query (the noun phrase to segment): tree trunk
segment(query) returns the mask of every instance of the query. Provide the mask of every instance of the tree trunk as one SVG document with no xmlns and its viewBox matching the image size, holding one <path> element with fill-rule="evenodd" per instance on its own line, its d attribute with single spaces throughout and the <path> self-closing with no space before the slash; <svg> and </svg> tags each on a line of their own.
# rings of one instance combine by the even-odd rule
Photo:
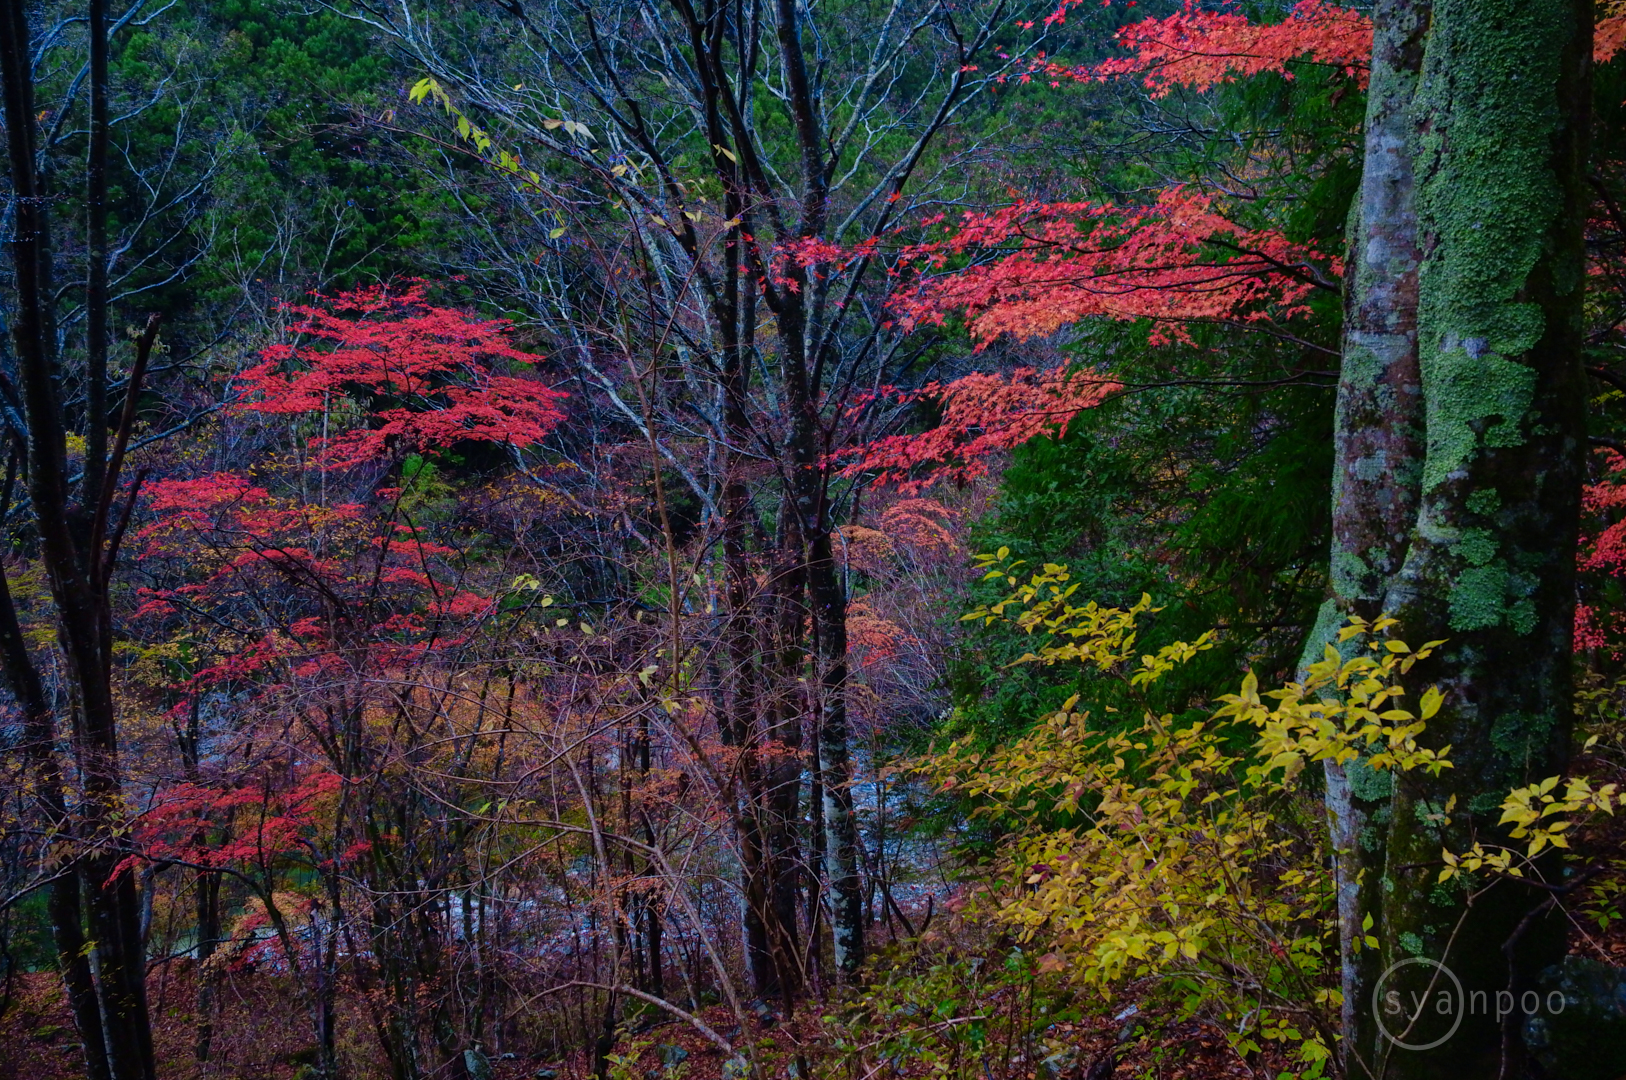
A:
<svg viewBox="0 0 1626 1080">
<path fill-rule="evenodd" d="M 194 1058 L 202 1064 L 210 1059 L 214 1031 L 216 978 L 211 962 L 222 936 L 219 901 L 220 874 L 212 870 L 200 869 L 194 872 L 195 906 L 195 998 L 196 1018 Z M 194 695 L 190 707 L 187 729 L 178 742 L 186 782 L 195 785 L 201 784 L 200 766 L 202 758 L 202 702 Z M 201 850 L 208 841 L 208 829 L 201 827 L 192 834 L 193 849 Z"/>
<path fill-rule="evenodd" d="M 74 705 L 74 751 L 83 789 L 80 839 L 88 848 L 76 864 L 92 945 L 89 958 L 108 1073 L 115 1080 L 148 1080 L 156 1075 L 145 989 L 145 952 L 140 938 L 138 898 L 132 874 L 111 875 L 123 852 L 122 797 L 114 701 L 111 684 L 112 632 L 108 579 L 112 556 L 105 543 L 114 483 L 91 486 L 81 481 L 74 500 L 66 453 L 66 420 L 60 393 L 48 193 L 38 166 L 30 27 L 21 0 L 0 2 L 0 68 L 14 197 L 15 354 L 27 433 L 28 487 Z M 150 320 L 127 393 L 133 401 L 158 324 Z M 114 481 L 132 415 L 127 406 L 119 446 L 105 472 Z M 105 55 L 100 53 L 102 86 L 91 86 L 91 100 L 106 94 Z M 81 931 L 65 925 L 58 927 L 58 939 Z M 70 906 L 63 902 L 52 911 L 68 919 Z M 86 304 L 99 300 L 92 288 Z"/>
<path fill-rule="evenodd" d="M 1422 390 L 1417 345 L 1418 242 L 1413 163 L 1416 122 L 1414 108 L 1430 14 L 1430 0 L 1379 0 L 1374 9 L 1375 36 L 1366 117 L 1363 180 L 1351 224 L 1348 254 L 1343 356 L 1336 409 L 1330 571 L 1331 597 L 1306 647 L 1305 664 L 1315 661 L 1349 615 L 1376 619 L 1391 581 L 1403 562 L 1416 513 L 1425 447 Z M 1343 1057 L 1352 1075 L 1361 1076 L 1361 1063 L 1376 1061 L 1377 1031 L 1367 1001 L 1378 970 L 1376 950 L 1360 949 L 1365 918 L 1377 919 L 1383 860 L 1382 806 L 1388 795 L 1388 777 L 1356 763 L 1326 766 L 1327 800 L 1337 882 L 1343 994 Z"/>
<path fill-rule="evenodd" d="M 803 718 L 808 704 L 803 675 L 805 661 L 804 630 L 807 615 L 803 547 L 794 506 L 789 498 L 782 499 L 777 529 L 779 563 L 771 568 L 767 607 L 762 623 L 769 690 L 766 706 L 768 750 L 766 846 L 775 961 L 780 973 L 781 990 L 787 1009 L 807 979 L 798 929 L 797 901 L 800 893 L 801 863 L 798 839 L 800 820 L 801 776 L 806 764 L 803 755 Z"/>
<path fill-rule="evenodd" d="M 86 179 L 86 429 L 84 491 L 100 492 L 104 483 L 107 451 L 107 368 L 109 323 L 108 252 L 108 182 L 107 165 L 109 132 L 108 41 L 107 0 L 88 0 L 89 70 L 89 132 Z"/>
<path fill-rule="evenodd" d="M 810 375 L 804 339 L 805 313 L 799 298 L 806 294 L 806 271 L 792 270 L 799 287 L 787 290 L 780 314 L 780 345 L 785 354 L 787 410 L 793 415 L 790 444 L 792 497 L 805 547 L 805 581 L 812 614 L 816 679 L 820 697 L 816 743 L 818 769 L 822 786 L 825 872 L 830 891 L 834 963 L 844 977 L 855 974 L 865 956 L 861 889 L 857 855 L 857 823 L 853 807 L 847 707 L 848 657 L 845 593 L 833 553 L 824 448 L 816 403 L 816 380 Z"/>
<path fill-rule="evenodd" d="M 46 827 L 58 837 L 57 844 L 65 847 L 73 843 L 73 825 L 68 812 L 60 765 L 57 758 L 55 717 L 46 698 L 42 681 L 28 651 L 4 570 L 0 567 L 0 649 L 6 681 L 23 714 L 25 753 L 34 782 L 34 799 Z M 79 876 L 71 854 L 45 867 L 54 874 L 48 888 L 47 905 L 59 969 L 84 1052 L 88 1080 L 111 1080 L 92 969 L 85 945 Z M 9 506 L 13 475 L 8 475 L 4 493 L 5 505 Z"/>
<path fill-rule="evenodd" d="M 200 1064 L 208 1061 L 212 1051 L 216 994 L 216 978 L 210 961 L 217 950 L 222 932 L 219 903 L 220 876 L 212 871 L 200 870 L 195 877 L 196 899 L 197 965 L 195 1058 Z"/>
<path fill-rule="evenodd" d="M 829 532 L 826 528 L 813 536 L 809 545 L 808 576 L 816 629 L 819 683 L 823 698 L 817 741 L 819 771 L 822 785 L 826 875 L 831 893 L 833 954 L 836 968 L 847 978 L 855 974 L 863 962 L 865 950 L 861 887 L 857 855 L 857 821 L 853 804 L 846 696 L 848 672 L 844 594 L 832 554 Z"/>
<path fill-rule="evenodd" d="M 1520 1009 L 1496 1017 L 1497 992 L 1523 993 L 1540 969 L 1563 955 L 1563 926 L 1537 888 L 1485 878 L 1438 887 L 1440 848 L 1504 839 L 1495 808 L 1508 789 L 1563 769 L 1570 730 L 1574 554 L 1583 466 L 1585 389 L 1581 355 L 1584 189 L 1592 14 L 1589 0 L 1434 0 L 1432 10 L 1395 0 L 1379 5 L 1367 161 L 1351 269 L 1350 320 L 1339 405 L 1339 463 L 1333 567 L 1335 609 L 1366 614 L 1382 609 L 1401 619 L 1397 634 L 1409 643 L 1446 642 L 1413 676 L 1417 687 L 1438 684 L 1447 702 L 1424 736 L 1434 746 L 1450 745 L 1455 768 L 1436 778 L 1404 776 L 1385 794 L 1381 780 L 1359 766 L 1328 779 L 1339 873 L 1350 1074 L 1398 1079 L 1447 1076 L 1472 1080 L 1525 1075 Z M 1413 312 L 1425 435 L 1420 453 L 1406 383 Z M 1436 993 L 1457 986 L 1428 962 L 1387 969 L 1420 958 L 1444 965 L 1460 985 L 1460 995 L 1442 1011 Z M 1355 946 L 1367 914 L 1379 946 L 1363 956 Z M 1395 531 L 1407 540 L 1397 570 Z M 1426 26 L 1419 70 L 1415 42 Z M 1438 823 L 1453 797 L 1449 826 Z"/>
</svg>

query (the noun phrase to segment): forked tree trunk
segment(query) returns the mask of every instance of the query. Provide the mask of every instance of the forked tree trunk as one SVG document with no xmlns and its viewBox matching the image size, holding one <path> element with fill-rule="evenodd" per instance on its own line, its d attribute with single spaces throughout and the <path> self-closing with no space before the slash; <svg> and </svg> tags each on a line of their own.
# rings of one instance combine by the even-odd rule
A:
<svg viewBox="0 0 1626 1080">
<path fill-rule="evenodd" d="M 833 528 L 828 500 L 826 456 L 815 398 L 815 378 L 809 367 L 804 336 L 806 317 L 800 298 L 807 292 L 806 271 L 792 270 L 799 287 L 787 291 L 779 316 L 788 411 L 793 415 L 790 442 L 792 497 L 804 543 L 806 587 L 811 609 L 816 679 L 820 697 L 816 741 L 817 766 L 822 790 L 822 812 L 825 835 L 824 868 L 829 890 L 834 963 L 845 978 L 855 974 L 865 958 L 856 819 L 853 803 L 847 705 L 849 671 L 845 592 L 834 557 L 831 535 Z M 817 235 L 817 229 L 807 228 L 806 235 Z"/>
<path fill-rule="evenodd" d="M 847 706 L 849 672 L 845 590 L 833 555 L 828 453 L 819 407 L 824 372 L 818 345 L 811 345 L 808 299 L 815 292 L 809 273 L 792 262 L 777 313 L 786 410 L 790 415 L 789 459 L 791 493 L 806 554 L 805 583 L 812 613 L 816 681 L 821 695 L 816 752 L 822 786 L 825 839 L 825 872 L 830 891 L 833 959 L 843 977 L 853 977 L 863 962 L 865 949 L 856 819 L 853 804 Z M 793 0 L 776 0 L 775 11 L 781 63 L 802 162 L 802 207 L 795 234 L 802 237 L 821 237 L 827 225 L 830 175 L 835 163 L 828 158 L 824 123 L 801 41 L 802 8 Z"/>
</svg>

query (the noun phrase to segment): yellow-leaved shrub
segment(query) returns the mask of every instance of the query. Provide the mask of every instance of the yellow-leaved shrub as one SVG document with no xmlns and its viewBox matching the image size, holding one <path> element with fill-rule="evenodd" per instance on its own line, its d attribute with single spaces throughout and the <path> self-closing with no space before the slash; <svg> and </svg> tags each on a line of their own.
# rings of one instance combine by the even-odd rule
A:
<svg viewBox="0 0 1626 1080">
<path fill-rule="evenodd" d="M 1345 652 L 1330 646 L 1302 679 L 1262 694 L 1251 672 L 1207 720 L 1192 722 L 1146 708 L 1136 719 L 1074 712 L 1076 697 L 1016 743 L 983 753 L 960 741 L 926 759 L 919 768 L 939 785 L 968 797 L 1006 833 L 972 912 L 1005 925 L 1042 955 L 1039 966 L 1105 992 L 1134 980 L 1151 980 L 1177 997 L 1188 1016 L 1210 1023 L 1245 1054 L 1270 1039 L 1287 1045 L 1309 1075 L 1319 1075 L 1333 1050 L 1339 1007 L 1334 892 L 1320 791 L 1307 785 L 1306 765 L 1361 757 L 1370 769 L 1439 771 L 1450 766 L 1446 754 L 1418 746 L 1417 736 L 1441 703 L 1437 690 L 1423 692 L 1413 713 L 1400 679 L 1438 643 L 1415 649 L 1385 636 L 1393 621 L 1353 622 L 1340 633 Z M 1023 579 L 1005 552 L 979 559 L 988 579 L 1004 578 L 1012 591 L 1006 599 L 967 614 L 965 619 L 1008 620 L 1041 640 L 1019 663 L 1081 663 L 1127 682 L 1136 701 L 1162 676 L 1214 645 L 1212 633 L 1141 655 L 1136 648 L 1137 620 L 1154 609 L 1148 596 L 1128 609 L 1076 603 L 1066 567 L 1050 564 Z"/>
</svg>

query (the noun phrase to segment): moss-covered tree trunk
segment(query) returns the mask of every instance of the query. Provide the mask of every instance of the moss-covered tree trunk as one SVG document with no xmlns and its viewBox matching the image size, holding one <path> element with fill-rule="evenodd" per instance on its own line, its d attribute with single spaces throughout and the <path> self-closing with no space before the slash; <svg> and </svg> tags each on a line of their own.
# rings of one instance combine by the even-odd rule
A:
<svg viewBox="0 0 1626 1080">
<path fill-rule="evenodd" d="M 1407 642 L 1447 642 L 1415 676 L 1444 690 L 1447 702 L 1426 736 L 1436 745 L 1450 744 L 1455 768 L 1438 778 L 1409 778 L 1389 792 L 1361 767 L 1328 778 L 1339 864 L 1349 1070 L 1351 1076 L 1497 1078 L 1523 1075 L 1524 990 L 1563 950 L 1563 928 L 1536 887 L 1487 879 L 1437 886 L 1441 849 L 1498 837 L 1496 806 L 1510 788 L 1562 769 L 1570 726 L 1574 556 L 1582 465 L 1585 395 L 1581 354 L 1583 180 L 1592 16 L 1590 0 L 1433 0 L 1432 6 L 1390 0 L 1379 4 L 1366 172 L 1353 241 L 1349 317 L 1340 400 L 1332 611 L 1395 614 Z M 1378 939 L 1376 951 L 1354 947 L 1367 932 Z"/>
</svg>

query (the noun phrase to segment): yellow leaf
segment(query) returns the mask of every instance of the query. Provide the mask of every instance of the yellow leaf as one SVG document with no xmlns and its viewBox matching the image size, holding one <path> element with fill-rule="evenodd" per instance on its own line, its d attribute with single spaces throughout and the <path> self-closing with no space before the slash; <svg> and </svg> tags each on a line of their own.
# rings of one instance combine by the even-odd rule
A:
<svg viewBox="0 0 1626 1080">
<path fill-rule="evenodd" d="M 1426 721 L 1436 715 L 1443 702 L 1443 696 L 1437 687 L 1430 687 L 1422 696 L 1420 702 L 1420 718 Z"/>
</svg>

